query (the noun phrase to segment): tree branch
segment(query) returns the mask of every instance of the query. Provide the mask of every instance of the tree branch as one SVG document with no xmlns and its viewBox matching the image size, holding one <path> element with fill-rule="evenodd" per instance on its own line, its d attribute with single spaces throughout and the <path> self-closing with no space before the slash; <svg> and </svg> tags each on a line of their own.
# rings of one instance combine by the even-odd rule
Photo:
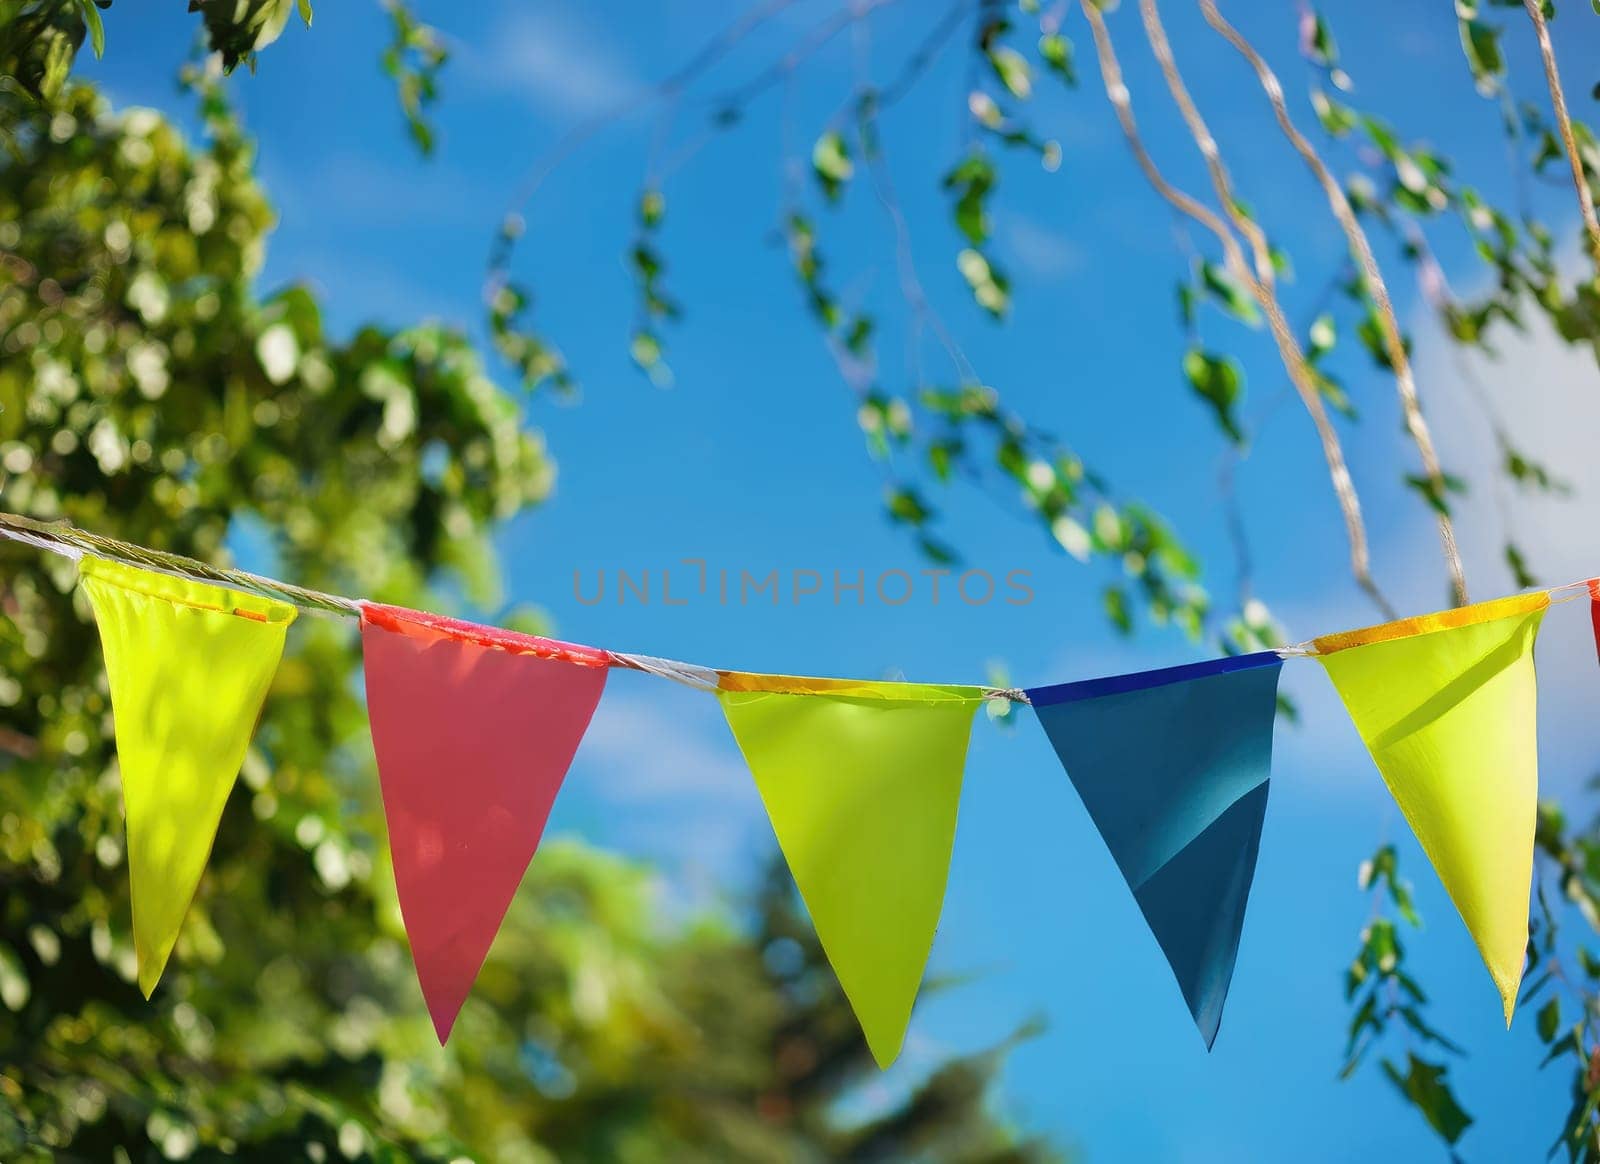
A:
<svg viewBox="0 0 1600 1164">
<path fill-rule="evenodd" d="M 536 161 L 514 198 L 505 216 L 508 222 L 521 212 L 554 170 L 598 132 L 657 100 L 674 97 L 703 72 L 711 67 L 759 26 L 792 5 L 797 0 L 768 0 L 749 9 L 709 40 L 683 64 L 661 81 L 626 98 L 610 109 L 602 111 L 573 127 Z M 490 261 L 490 271 L 502 270 L 509 262 L 510 232 L 501 231 Z"/>
<path fill-rule="evenodd" d="M 1554 113 L 1572 173 L 1580 210 L 1597 270 L 1600 276 L 1600 220 L 1597 220 L 1593 197 L 1587 181 L 1582 160 L 1578 151 L 1552 45 L 1542 7 L 1542 0 L 1524 0 L 1524 6 L 1535 28 Z"/>
<path fill-rule="evenodd" d="M 1278 125 L 1318 180 L 1362 270 L 1365 285 L 1375 305 L 1391 367 L 1394 372 L 1407 428 L 1419 451 L 1425 471 L 1439 499 L 1445 497 L 1445 481 L 1429 429 L 1423 417 L 1406 346 L 1390 296 L 1369 241 L 1340 185 L 1309 141 L 1290 120 L 1280 82 L 1257 50 L 1223 17 L 1214 0 L 1198 0 L 1206 22 L 1229 42 L 1253 67 L 1276 116 Z M 1464 571 L 1449 514 L 1438 514 L 1440 536 L 1450 573 L 1456 604 L 1468 602 Z M 1154 0 L 1144 2 L 1159 30 Z"/>
<path fill-rule="evenodd" d="M 1249 288 L 1262 306 L 1285 367 L 1315 425 L 1346 527 L 1352 573 L 1357 583 L 1387 617 L 1394 618 L 1396 613 L 1371 576 L 1369 551 L 1359 501 L 1337 436 L 1310 371 L 1270 286 L 1256 279 L 1235 236 L 1216 214 L 1165 179 L 1142 143 L 1116 53 L 1097 0 L 1079 0 L 1093 36 L 1105 91 L 1142 173 L 1156 191 L 1178 211 L 1209 229 L 1221 241 L 1229 273 Z"/>
</svg>

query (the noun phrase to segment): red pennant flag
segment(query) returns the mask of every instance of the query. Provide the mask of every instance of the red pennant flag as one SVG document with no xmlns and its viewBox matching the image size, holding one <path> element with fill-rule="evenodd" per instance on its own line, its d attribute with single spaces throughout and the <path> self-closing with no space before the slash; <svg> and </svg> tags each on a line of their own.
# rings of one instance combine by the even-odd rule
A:
<svg viewBox="0 0 1600 1164">
<path fill-rule="evenodd" d="M 362 637 L 368 706 L 400 906 L 420 985 L 441 1043 L 446 1040 L 539 842 L 553 803 L 602 693 L 610 660 L 607 652 L 389 606 L 363 604 Z"/>
<path fill-rule="evenodd" d="M 1597 654 L 1600 654 L 1600 579 L 1589 580 L 1589 591 L 1591 598 L 1591 616 L 1596 642 Z"/>
</svg>

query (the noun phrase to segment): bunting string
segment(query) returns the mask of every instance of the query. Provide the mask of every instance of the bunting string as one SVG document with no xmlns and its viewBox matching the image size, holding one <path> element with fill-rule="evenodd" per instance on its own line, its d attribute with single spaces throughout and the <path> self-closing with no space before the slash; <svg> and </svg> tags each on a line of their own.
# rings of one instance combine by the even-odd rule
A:
<svg viewBox="0 0 1600 1164">
<path fill-rule="evenodd" d="M 366 601 L 293 585 L 246 571 L 216 566 L 178 554 L 157 550 L 94 533 L 64 522 L 45 522 L 0 511 L 0 538 L 51 552 L 76 562 L 86 553 L 115 560 L 179 578 L 217 583 L 281 600 L 312 613 L 360 619 Z M 612 665 L 651 674 L 702 691 L 716 691 L 719 674 L 732 674 L 696 664 L 644 654 L 608 650 Z M 984 687 L 987 697 L 1027 703 L 1027 693 L 1021 689 Z"/>
<path fill-rule="evenodd" d="M 0 511 L 0 538 L 40 549 L 77 562 L 86 552 L 185 579 L 213 582 L 283 600 L 308 612 L 360 619 L 364 601 L 283 582 L 247 571 L 217 566 L 168 551 L 157 550 L 85 530 L 64 521 L 46 522 Z M 719 676 L 734 672 L 656 656 L 609 649 L 613 665 L 650 674 L 702 691 L 716 691 Z M 1552 606 L 1590 595 L 1600 602 L 1600 575 L 1526 593 L 1548 595 Z M 1330 636 L 1319 637 L 1269 649 L 1284 659 L 1314 658 L 1323 652 L 1317 644 Z M 984 687 L 985 697 L 1029 704 L 1029 689 Z M 1413 624 L 1427 615 L 1378 625 L 1386 627 Z M 1501 600 L 1491 600 L 1458 609 L 1474 609 Z"/>
<path fill-rule="evenodd" d="M 306 611 L 359 618 L 361 603 L 351 599 L 289 584 L 245 571 L 218 567 L 178 554 L 137 545 L 82 529 L 64 521 L 44 522 L 9 513 L 0 513 L 0 537 L 41 548 L 76 561 L 87 553 L 141 567 L 182 579 L 215 583 L 281 600 Z"/>
<path fill-rule="evenodd" d="M 942 912 L 974 713 L 989 700 L 1029 704 L 1157 942 L 1208 1050 L 1217 1036 L 1234 973 L 1268 805 L 1279 670 L 1287 658 L 1317 659 L 1481 954 L 1510 1025 L 1524 970 L 1538 794 L 1534 645 L 1548 607 L 1588 595 L 1600 651 L 1600 577 L 1318 637 L 1258 653 L 1029 689 L 753 673 L 587 646 L 311 589 L 56 523 L 0 512 L 0 538 L 73 560 L 99 632 L 107 673 L 127 832 L 137 984 L 148 998 L 171 957 L 297 611 L 359 620 L 367 703 L 397 895 L 421 993 L 441 1044 L 448 1038 L 530 861 L 613 668 L 641 671 L 716 696 L 830 964 L 881 1068 L 900 1055 Z"/>
</svg>

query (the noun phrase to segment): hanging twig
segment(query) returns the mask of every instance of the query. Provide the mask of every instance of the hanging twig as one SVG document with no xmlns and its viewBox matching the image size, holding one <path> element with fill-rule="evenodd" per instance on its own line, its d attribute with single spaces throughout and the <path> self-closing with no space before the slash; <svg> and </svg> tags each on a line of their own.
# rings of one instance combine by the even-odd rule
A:
<svg viewBox="0 0 1600 1164">
<path fill-rule="evenodd" d="M 1316 428 L 1346 527 L 1352 574 L 1360 587 L 1389 619 L 1395 617 L 1394 609 L 1372 578 L 1366 534 L 1358 497 L 1337 436 L 1309 368 L 1272 290 L 1253 273 L 1233 232 L 1213 211 L 1167 181 L 1144 147 L 1131 106 L 1131 101 L 1105 21 L 1096 0 L 1079 0 L 1093 36 L 1105 91 L 1140 169 L 1154 189 L 1177 210 L 1210 230 L 1222 244 L 1228 273 L 1248 287 L 1264 311 L 1284 365 Z"/>
<path fill-rule="evenodd" d="M 600 112 L 573 127 L 536 161 L 513 198 L 504 217 L 507 224 L 514 222 L 553 172 L 568 158 L 600 131 L 659 100 L 673 100 L 701 74 L 714 65 L 762 24 L 793 4 L 797 0 L 767 0 L 748 9 L 704 44 L 692 57 L 661 81 L 625 98 L 611 108 Z M 491 250 L 489 266 L 492 277 L 507 268 L 517 231 L 502 228 Z"/>
<path fill-rule="evenodd" d="M 1390 362 L 1395 375 L 1407 429 L 1416 444 L 1436 499 L 1442 504 L 1446 495 L 1446 483 L 1428 427 L 1423 417 L 1405 341 L 1384 280 L 1369 241 L 1340 184 L 1303 134 L 1295 127 L 1289 115 L 1280 83 L 1262 56 L 1220 12 L 1214 0 L 1198 0 L 1207 23 L 1222 36 L 1252 65 L 1270 102 L 1281 130 L 1316 176 L 1362 270 L 1364 282 L 1376 308 Z M 1464 571 L 1449 514 L 1438 513 L 1440 536 L 1450 573 L 1456 604 L 1465 604 L 1468 600 Z M 1161 31 L 1154 0 L 1142 0 L 1155 27 L 1152 39 Z"/>
<path fill-rule="evenodd" d="M 242 591 L 276 598 L 299 608 L 327 614 L 361 617 L 364 601 L 296 586 L 244 571 L 222 568 L 188 557 L 126 542 L 76 527 L 65 521 L 46 522 L 0 511 L 0 540 L 25 544 L 77 561 L 86 553 L 188 580 L 225 584 Z M 701 690 L 717 690 L 719 670 L 677 660 L 605 649 L 609 665 L 647 672 Z M 31 741 L 0 728 L 0 750 L 23 756 Z M 1019 689 L 982 686 L 983 697 L 1029 703 L 1026 693 Z"/>
<path fill-rule="evenodd" d="M 864 49 L 857 53 L 857 139 L 875 197 L 892 225 L 895 235 L 897 270 L 903 299 L 912 312 L 912 357 L 920 387 L 922 381 L 918 334 L 925 325 L 943 348 L 963 383 L 977 383 L 978 374 L 937 310 L 930 304 L 918 273 L 909 225 L 892 183 L 882 133 L 880 115 L 887 105 L 902 96 L 930 62 L 970 5 L 970 0 L 959 0 L 890 88 L 879 91 L 872 84 Z M 865 37 L 866 24 L 858 25 L 858 37 Z"/>
<path fill-rule="evenodd" d="M 929 69 L 973 6 L 976 0 L 955 0 L 944 16 L 931 30 L 906 61 L 895 78 L 878 92 L 878 107 L 881 112 L 896 104 L 908 94 Z"/>
<path fill-rule="evenodd" d="M 1597 218 L 1593 198 L 1577 146 L 1542 5 L 1542 0 L 1524 0 L 1524 6 L 1535 28 L 1554 113 L 1572 172 L 1581 214 L 1585 225 L 1592 255 L 1600 275 L 1600 222 Z"/>
</svg>

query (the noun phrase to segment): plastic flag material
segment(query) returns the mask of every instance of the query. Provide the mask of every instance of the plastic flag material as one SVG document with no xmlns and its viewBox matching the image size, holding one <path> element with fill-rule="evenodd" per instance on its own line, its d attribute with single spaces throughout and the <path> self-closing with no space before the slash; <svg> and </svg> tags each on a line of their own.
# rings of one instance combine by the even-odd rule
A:
<svg viewBox="0 0 1600 1164">
<path fill-rule="evenodd" d="M 541 838 L 550 810 L 603 691 L 609 658 L 606 652 L 369 602 L 362 607 L 362 640 L 369 713 L 401 911 L 421 988 L 440 1042 L 446 1041 Z"/>
<path fill-rule="evenodd" d="M 718 695 L 824 949 L 880 1067 L 888 1067 L 900 1052 L 942 909 L 971 724 L 983 697 L 982 688 L 809 679 L 724 672 Z"/>
<path fill-rule="evenodd" d="M 242 763 L 265 695 L 278 665 L 295 608 L 278 601 L 143 570 L 108 560 L 86 557 L 81 561 L 81 586 L 91 602 L 102 643 L 111 696 L 128 836 L 128 857 L 138 984 L 148 999 L 159 980 L 199 884 L 229 792 Z"/>
<path fill-rule="evenodd" d="M 1591 621 L 1596 642 L 1597 654 L 1600 654 L 1600 579 L 1589 581 L 1588 588 L 1591 601 Z"/>
<path fill-rule="evenodd" d="M 1267 799 L 1281 657 L 1267 652 L 1141 673 L 1029 690 L 1028 696 L 1054 748 L 1124 876 L 1167 959 L 1208 1049 L 1215 1040 L 1234 968 L 1247 900 L 1254 874 Z"/>
<path fill-rule="evenodd" d="M 1550 597 L 1540 592 L 1316 639 L 1316 649 L 1390 790 L 1462 916 L 1499 991 L 1509 1026 L 1520 983 L 1527 940 L 1537 796 L 1535 638 Z"/>
</svg>

